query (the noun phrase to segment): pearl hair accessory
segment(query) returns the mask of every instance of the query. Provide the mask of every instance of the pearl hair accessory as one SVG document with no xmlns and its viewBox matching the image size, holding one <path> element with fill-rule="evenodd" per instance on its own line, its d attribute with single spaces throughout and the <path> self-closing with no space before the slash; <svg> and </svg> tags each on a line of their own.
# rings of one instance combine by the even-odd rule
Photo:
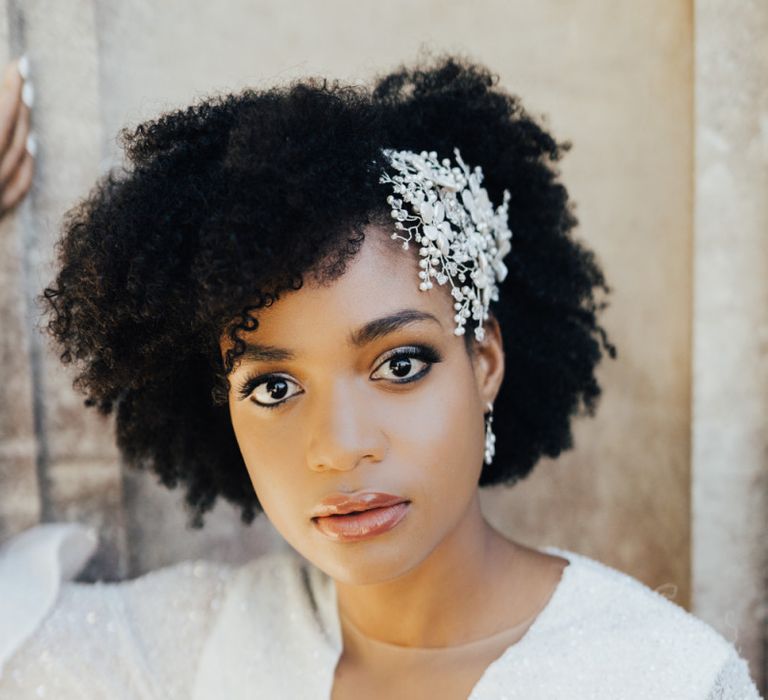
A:
<svg viewBox="0 0 768 700">
<path fill-rule="evenodd" d="M 458 166 L 452 166 L 449 158 L 439 161 L 435 152 L 382 149 L 390 164 L 399 174 L 393 176 L 384 171 L 379 182 L 393 184 L 394 194 L 387 196 L 396 230 L 390 238 L 403 240 L 403 248 L 407 250 L 412 239 L 420 244 L 420 290 L 425 291 L 433 287 L 432 277 L 441 285 L 449 281 L 454 300 L 456 335 L 463 335 L 469 315 L 479 323 L 475 328 L 475 338 L 481 342 L 486 335 L 481 323 L 487 319 L 490 302 L 499 300 L 497 283 L 505 279 L 508 270 L 502 260 L 510 250 L 512 233 L 507 222 L 509 192 L 505 189 L 502 204 L 495 210 L 484 187 L 480 187 L 484 176 L 479 165 L 472 171 L 462 159 L 458 148 L 453 148 Z M 403 204 L 411 205 L 408 212 Z"/>
</svg>

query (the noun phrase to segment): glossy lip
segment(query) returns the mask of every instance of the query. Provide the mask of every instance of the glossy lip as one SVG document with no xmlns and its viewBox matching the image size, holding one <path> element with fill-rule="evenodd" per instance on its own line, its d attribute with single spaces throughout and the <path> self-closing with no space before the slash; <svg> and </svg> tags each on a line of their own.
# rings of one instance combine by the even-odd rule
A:
<svg viewBox="0 0 768 700">
<path fill-rule="evenodd" d="M 370 508 L 361 512 L 352 512 L 341 515 L 333 515 L 312 518 L 315 527 L 324 535 L 335 541 L 342 542 L 353 542 L 373 537 L 393 529 L 406 515 L 410 507 L 410 501 L 401 501 L 389 506 Z"/>
<path fill-rule="evenodd" d="M 314 510 L 311 517 L 315 518 L 346 514 L 356 512 L 360 512 L 375 508 L 381 508 L 391 506 L 408 501 L 406 498 L 382 492 L 367 491 L 354 494 L 334 493 L 324 498 Z"/>
</svg>

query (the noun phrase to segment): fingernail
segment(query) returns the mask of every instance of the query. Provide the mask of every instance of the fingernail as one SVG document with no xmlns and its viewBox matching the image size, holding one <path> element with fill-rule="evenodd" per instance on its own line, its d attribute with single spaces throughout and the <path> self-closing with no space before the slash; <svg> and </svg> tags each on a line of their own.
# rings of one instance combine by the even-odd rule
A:
<svg viewBox="0 0 768 700">
<path fill-rule="evenodd" d="M 27 107 L 31 109 L 34 102 L 34 90 L 33 86 L 31 82 L 25 82 L 22 88 L 21 98 L 24 103 Z"/>
<path fill-rule="evenodd" d="M 37 140 L 33 132 L 29 132 L 26 142 L 26 149 L 33 158 L 36 157 L 37 151 Z"/>
<path fill-rule="evenodd" d="M 17 69 L 22 78 L 26 81 L 29 77 L 30 69 L 29 60 L 26 54 L 23 54 L 18 60 Z"/>
</svg>

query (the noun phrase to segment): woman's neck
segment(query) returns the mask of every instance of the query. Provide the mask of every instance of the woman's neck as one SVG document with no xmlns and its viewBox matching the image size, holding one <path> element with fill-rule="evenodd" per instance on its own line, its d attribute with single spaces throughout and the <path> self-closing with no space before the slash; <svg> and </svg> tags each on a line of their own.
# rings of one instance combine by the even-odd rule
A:
<svg viewBox="0 0 768 700">
<path fill-rule="evenodd" d="M 459 524 L 420 564 L 403 575 L 382 583 L 359 585 L 336 582 L 339 610 L 368 638 L 402 646 L 427 647 L 455 646 L 488 636 L 514 624 L 516 616 L 521 620 L 530 615 L 532 595 L 537 595 L 526 582 L 524 548 L 505 538 L 488 524 L 481 512 L 479 498 L 476 493 Z"/>
</svg>

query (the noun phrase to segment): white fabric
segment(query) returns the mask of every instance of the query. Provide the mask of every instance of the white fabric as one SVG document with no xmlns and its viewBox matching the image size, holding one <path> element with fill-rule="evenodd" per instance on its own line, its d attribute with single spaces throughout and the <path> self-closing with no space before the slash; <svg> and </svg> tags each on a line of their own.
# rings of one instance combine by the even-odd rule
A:
<svg viewBox="0 0 768 700">
<path fill-rule="evenodd" d="M 5 663 L 19 646 L 31 636 L 57 599 L 61 582 L 73 578 L 93 554 L 98 542 L 95 532 L 80 525 L 63 523 L 40 525 L 24 532 L 13 538 L 0 547 L 0 675 Z"/>
<path fill-rule="evenodd" d="M 29 564 L 29 549 L 14 542 L 2 548 L 3 571 L 15 571 L 3 588 L 16 602 L 30 596 L 29 619 L 16 614 L 12 628 L 6 624 L 9 606 L 0 598 L 0 623 L 4 639 L 15 639 L 15 651 L 0 679 L 0 698 L 11 700 L 45 697 L 67 700 L 78 698 L 236 700 L 247 698 L 329 700 L 342 643 L 334 581 L 292 551 L 269 554 L 238 568 L 202 561 L 181 563 L 123 583 L 63 583 L 55 603 L 39 616 L 50 596 L 40 593 L 56 586 L 65 568 Z M 571 561 L 551 599 L 520 641 L 511 646 L 487 668 L 470 695 L 470 700 L 524 699 L 529 700 L 674 698 L 678 700 L 753 700 L 761 698 L 737 649 L 711 627 L 635 579 L 583 555 L 552 546 L 543 549 Z M 51 550 L 66 555 L 66 543 L 55 530 L 37 530 L 38 550 L 49 564 Z M 38 571 L 46 583 L 26 581 L 24 572 Z"/>
</svg>

